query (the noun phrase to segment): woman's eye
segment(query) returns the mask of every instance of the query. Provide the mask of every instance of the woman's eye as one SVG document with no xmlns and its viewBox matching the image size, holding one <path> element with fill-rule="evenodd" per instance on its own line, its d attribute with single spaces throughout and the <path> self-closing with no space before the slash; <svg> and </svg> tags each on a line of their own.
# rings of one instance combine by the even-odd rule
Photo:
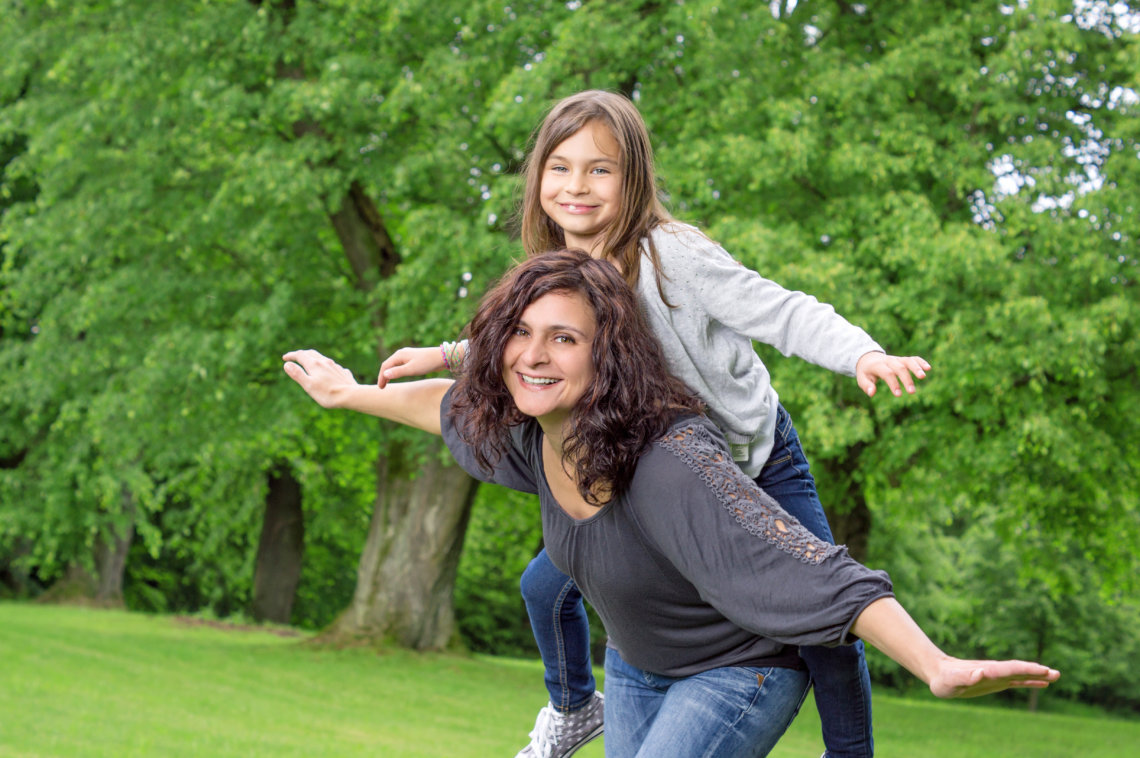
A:
<svg viewBox="0 0 1140 758">
<path fill-rule="evenodd" d="M 567 335 L 559 335 L 555 337 L 555 341 L 560 343 L 567 344 L 574 344 L 574 339 Z"/>
<path fill-rule="evenodd" d="M 515 327 L 512 333 L 512 336 L 526 336 L 527 333 L 525 329 L 521 327 Z"/>
</svg>

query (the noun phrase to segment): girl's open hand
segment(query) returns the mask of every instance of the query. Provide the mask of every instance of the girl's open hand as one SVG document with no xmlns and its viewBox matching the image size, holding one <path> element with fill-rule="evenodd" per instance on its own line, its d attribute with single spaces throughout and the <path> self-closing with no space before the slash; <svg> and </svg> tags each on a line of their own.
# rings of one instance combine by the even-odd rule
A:
<svg viewBox="0 0 1140 758">
<path fill-rule="evenodd" d="M 285 373 L 296 382 L 320 405 L 325 408 L 334 408 L 339 407 L 338 401 L 352 388 L 359 386 L 351 372 L 331 359 L 314 350 L 294 350 L 283 355 Z"/>
<path fill-rule="evenodd" d="M 892 394 L 897 397 L 901 396 L 903 387 L 909 395 L 915 393 L 915 385 L 914 378 L 923 379 L 931 366 L 926 360 L 918 356 L 899 357 L 876 351 L 864 354 L 859 360 L 856 367 L 856 379 L 861 389 L 871 398 L 875 395 L 878 379 L 885 381 Z"/>
<path fill-rule="evenodd" d="M 440 347 L 405 347 L 396 351 L 381 363 L 377 384 L 382 390 L 390 380 L 394 379 L 421 376 L 446 369 Z"/>
</svg>

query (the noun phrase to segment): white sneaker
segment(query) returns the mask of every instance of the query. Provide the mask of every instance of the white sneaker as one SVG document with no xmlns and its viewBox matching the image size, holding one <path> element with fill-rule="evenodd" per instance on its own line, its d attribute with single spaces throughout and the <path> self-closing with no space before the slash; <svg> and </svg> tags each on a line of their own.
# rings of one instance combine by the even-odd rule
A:
<svg viewBox="0 0 1140 758">
<path fill-rule="evenodd" d="M 566 758 L 572 755 L 588 742 L 601 735 L 604 729 L 604 699 L 602 693 L 596 691 L 585 706 L 572 712 L 564 713 L 557 711 L 551 702 L 540 710 L 533 729 L 529 735 L 532 741 L 517 754 L 515 758 Z"/>
</svg>

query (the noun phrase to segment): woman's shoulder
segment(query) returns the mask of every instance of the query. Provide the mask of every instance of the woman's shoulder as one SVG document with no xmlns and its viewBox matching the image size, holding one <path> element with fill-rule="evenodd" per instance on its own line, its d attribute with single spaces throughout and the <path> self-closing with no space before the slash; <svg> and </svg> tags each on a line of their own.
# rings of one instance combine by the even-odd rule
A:
<svg viewBox="0 0 1140 758">
<path fill-rule="evenodd" d="M 639 466 L 638 474 L 647 473 L 656 481 L 668 480 L 676 484 L 695 478 L 706 481 L 710 466 L 716 467 L 718 461 L 722 461 L 735 468 L 728 446 L 722 433 L 708 417 L 702 414 L 682 413 L 674 419 L 664 434 L 660 435 L 645 453 Z"/>
<path fill-rule="evenodd" d="M 679 518 L 702 530 L 719 528 L 722 535 L 736 533 L 741 529 L 806 562 L 816 563 L 847 549 L 829 544 L 817 538 L 790 515 L 737 466 L 721 433 L 705 416 L 679 417 L 666 434 L 659 438 L 654 446 L 658 499 L 646 503 L 646 511 L 653 509 L 666 519 Z M 710 514 L 728 516 L 727 520 L 709 519 Z"/>
<path fill-rule="evenodd" d="M 696 457 L 707 458 L 716 458 L 723 457 L 732 466 L 730 450 L 721 430 L 704 414 L 685 413 L 679 415 L 674 419 L 667 432 L 657 440 L 655 446 L 675 457 L 688 458 Z"/>
</svg>

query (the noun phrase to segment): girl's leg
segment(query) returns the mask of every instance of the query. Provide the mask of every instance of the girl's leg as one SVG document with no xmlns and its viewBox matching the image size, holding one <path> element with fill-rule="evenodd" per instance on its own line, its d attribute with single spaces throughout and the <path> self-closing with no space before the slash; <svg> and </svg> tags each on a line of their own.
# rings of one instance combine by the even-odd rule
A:
<svg viewBox="0 0 1140 758">
<path fill-rule="evenodd" d="M 578 709 L 589 703 L 597 686 L 591 668 L 589 626 L 581 595 L 574 581 L 555 567 L 543 549 L 530 563 L 522 575 L 520 586 L 533 631 L 545 668 L 545 680 L 553 707 L 563 713 Z"/>
<path fill-rule="evenodd" d="M 799 651 L 811 673 L 827 758 L 870 758 L 873 754 L 870 681 L 863 653 L 863 644 L 830 648 L 805 646 Z M 817 536 L 830 542 L 834 542 L 796 431 L 785 409 L 779 406 L 774 452 L 756 482 L 786 510 Z"/>
<path fill-rule="evenodd" d="M 606 758 L 758 758 L 767 755 L 795 716 L 807 693 L 809 682 L 808 672 L 781 668 L 726 667 L 683 678 L 662 677 L 627 664 L 614 649 L 608 649 L 606 661 L 607 719 Z"/>
<path fill-rule="evenodd" d="M 550 703 L 541 709 L 529 737 L 530 741 L 515 758 L 564 758 L 573 754 L 583 745 L 603 732 L 604 704 L 602 695 L 597 692 L 590 659 L 588 622 L 580 592 L 574 582 L 555 567 L 544 550 L 528 566 L 521 579 L 521 590 L 545 667 L 545 681 L 551 697 Z"/>
</svg>

